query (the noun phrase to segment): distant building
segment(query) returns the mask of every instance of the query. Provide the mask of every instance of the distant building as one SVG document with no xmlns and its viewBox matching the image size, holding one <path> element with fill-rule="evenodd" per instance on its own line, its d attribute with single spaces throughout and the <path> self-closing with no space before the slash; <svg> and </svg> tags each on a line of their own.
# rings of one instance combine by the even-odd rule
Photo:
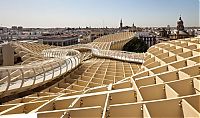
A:
<svg viewBox="0 0 200 118">
<path fill-rule="evenodd" d="M 139 38 L 138 39 L 142 40 L 146 43 L 144 44 L 147 44 L 148 48 L 152 46 L 153 45 L 157 44 L 158 42 L 156 36 L 151 34 L 148 32 L 136 32 L 135 36 Z"/>
<path fill-rule="evenodd" d="M 11 29 L 13 30 L 17 30 L 19 28 L 16 26 L 12 26 Z"/>
<path fill-rule="evenodd" d="M 151 48 L 151 46 L 156 44 L 157 43 L 158 43 L 156 39 L 156 36 L 139 36 L 139 39 L 143 40 L 147 45 L 149 49 L 150 46 Z"/>
<path fill-rule="evenodd" d="M 167 27 L 167 29 L 165 28 L 161 28 L 163 29 L 159 30 L 159 35 L 160 37 L 169 38 L 169 36 L 171 33 L 170 28 Z"/>
<path fill-rule="evenodd" d="M 170 34 L 169 38 L 172 39 L 172 40 L 185 38 L 194 37 L 194 35 L 193 34 L 189 34 L 184 28 L 184 23 L 180 15 L 178 22 L 177 20 L 177 29 L 174 33 Z"/>
<path fill-rule="evenodd" d="M 103 31 L 100 30 L 98 31 L 91 31 L 90 36 L 89 34 L 88 38 L 90 41 L 91 42 L 95 40 L 97 38 L 101 37 L 105 35 L 108 35 L 110 33 L 105 31 L 101 30 Z"/>
<path fill-rule="evenodd" d="M 137 28 L 133 22 L 133 24 L 131 28 L 129 28 L 130 33 L 131 32 L 136 32 L 137 30 Z"/>
<path fill-rule="evenodd" d="M 136 30 L 137 27 L 136 27 L 134 23 L 133 22 L 132 29 L 132 30 Z"/>
<path fill-rule="evenodd" d="M 22 31 L 23 29 L 23 27 L 22 26 L 18 26 L 18 31 Z"/>
<path fill-rule="evenodd" d="M 129 32 L 136 32 L 138 30 L 134 23 L 133 22 L 132 26 L 123 26 L 123 22 L 121 18 L 120 23 L 119 31 L 120 29 L 120 31 Z"/>
<path fill-rule="evenodd" d="M 78 36 L 68 37 L 70 36 L 42 36 L 41 38 L 40 36 L 39 42 L 45 44 L 57 46 L 65 46 L 78 44 L 78 38 L 79 40 Z"/>
</svg>

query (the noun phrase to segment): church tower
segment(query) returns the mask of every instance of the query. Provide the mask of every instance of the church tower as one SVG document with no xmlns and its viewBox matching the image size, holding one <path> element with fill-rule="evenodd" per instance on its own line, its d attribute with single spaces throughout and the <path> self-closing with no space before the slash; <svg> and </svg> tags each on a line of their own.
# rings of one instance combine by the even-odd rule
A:
<svg viewBox="0 0 200 118">
<path fill-rule="evenodd" d="M 120 25 L 120 30 L 124 29 L 123 28 L 123 23 L 121 18 Z"/>
<path fill-rule="evenodd" d="M 133 23 L 132 27 L 132 31 L 135 32 L 136 31 L 136 27 L 134 23 Z"/>
<path fill-rule="evenodd" d="M 134 29 L 135 26 L 134 21 L 132 26 Z"/>
<path fill-rule="evenodd" d="M 184 31 L 184 21 L 183 23 L 182 19 L 180 15 L 178 22 L 177 20 L 177 30 L 180 31 Z"/>
</svg>

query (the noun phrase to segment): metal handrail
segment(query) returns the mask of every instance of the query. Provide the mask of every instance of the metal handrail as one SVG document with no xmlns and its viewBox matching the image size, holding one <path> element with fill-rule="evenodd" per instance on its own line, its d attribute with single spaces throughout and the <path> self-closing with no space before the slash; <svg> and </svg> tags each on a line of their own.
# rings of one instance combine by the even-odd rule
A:
<svg viewBox="0 0 200 118">
<path fill-rule="evenodd" d="M 131 52 L 131 53 L 129 52 L 121 51 L 105 50 L 96 49 L 92 49 L 93 56 L 94 55 L 99 57 L 103 57 L 116 59 L 130 62 L 143 63 L 144 61 L 145 53 L 135 53 Z"/>
</svg>

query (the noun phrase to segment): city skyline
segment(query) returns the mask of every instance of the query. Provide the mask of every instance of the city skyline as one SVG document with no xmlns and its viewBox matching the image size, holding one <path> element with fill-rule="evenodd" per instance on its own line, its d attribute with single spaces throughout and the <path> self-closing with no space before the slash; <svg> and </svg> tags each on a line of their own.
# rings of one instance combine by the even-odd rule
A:
<svg viewBox="0 0 200 118">
<path fill-rule="evenodd" d="M 75 0 L 77 1 L 68 0 L 64 1 L 60 0 L 52 1 L 54 0 L 45 0 L 41 1 L 37 0 L 21 0 L 17 1 L 11 0 L 7 0 L 5 1 L 1 0 L 0 11 L 1 16 L 0 23 L 1 26 L 11 27 L 12 25 L 27 27 L 46 27 L 44 28 L 53 27 L 84 27 L 88 26 L 95 27 L 112 27 L 116 28 L 120 26 L 119 25 L 120 19 L 123 19 L 123 26 L 131 26 L 134 22 L 136 26 L 143 27 L 149 26 L 154 27 L 161 26 L 165 26 L 169 25 L 173 27 L 176 26 L 176 22 L 181 14 L 182 18 L 186 27 L 190 27 L 199 26 L 199 0 L 161 0 L 157 1 L 153 0 L 128 0 L 124 1 L 120 0 Z"/>
</svg>

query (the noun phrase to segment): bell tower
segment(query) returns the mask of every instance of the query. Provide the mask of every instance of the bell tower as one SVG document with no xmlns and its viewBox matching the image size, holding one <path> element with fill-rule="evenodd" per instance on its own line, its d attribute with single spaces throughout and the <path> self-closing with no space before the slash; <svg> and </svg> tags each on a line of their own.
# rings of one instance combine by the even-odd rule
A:
<svg viewBox="0 0 200 118">
<path fill-rule="evenodd" d="M 123 28 L 123 23 L 121 18 L 120 23 L 120 30 L 124 29 Z"/>
</svg>

